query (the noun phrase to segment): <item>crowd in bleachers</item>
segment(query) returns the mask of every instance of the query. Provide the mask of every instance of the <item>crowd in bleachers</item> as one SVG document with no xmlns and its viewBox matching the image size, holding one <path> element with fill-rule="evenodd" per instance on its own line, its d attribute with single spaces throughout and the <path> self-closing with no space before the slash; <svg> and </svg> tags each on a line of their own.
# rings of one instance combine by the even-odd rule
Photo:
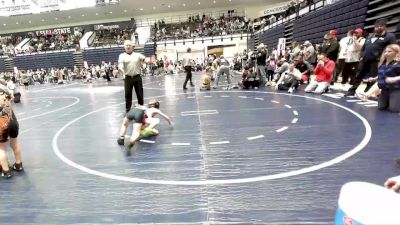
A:
<svg viewBox="0 0 400 225">
<path fill-rule="evenodd" d="M 22 41 L 23 38 L 21 36 L 17 36 L 12 35 L 5 37 L 0 37 L 0 56 L 4 55 L 5 56 L 14 56 L 15 54 L 15 47 L 18 43 Z"/>
<path fill-rule="evenodd" d="M 71 33 L 57 34 L 49 33 L 39 33 L 29 32 L 26 37 L 18 36 L 11 36 L 7 38 L 0 38 L 0 55 L 7 55 L 11 57 L 17 54 L 41 52 L 46 51 L 54 51 L 72 49 L 79 49 L 79 42 L 82 37 L 84 30 L 80 28 L 74 28 L 74 31 Z M 137 39 L 137 34 L 131 29 L 122 29 L 112 28 L 110 29 L 103 29 L 95 31 L 96 37 L 92 45 L 93 47 L 115 45 L 119 45 L 123 44 L 124 40 L 131 39 Z M 30 38 L 29 47 L 24 50 L 15 49 L 15 46 L 25 38 Z"/>
<path fill-rule="evenodd" d="M 62 34 L 44 33 L 39 33 L 29 32 L 25 37 L 19 36 L 15 36 L 11 35 L 10 38 L 0 38 L 0 55 L 6 55 L 12 57 L 18 54 L 40 52 L 45 51 L 49 51 L 69 49 L 75 49 L 79 48 L 79 41 L 82 36 L 83 31 L 78 29 L 71 33 Z M 14 48 L 26 38 L 30 38 L 29 44 L 28 42 L 29 47 L 24 50 L 19 50 Z"/>
<path fill-rule="evenodd" d="M 151 35 L 152 41 L 159 41 L 179 39 L 198 38 L 196 37 L 216 36 L 241 33 L 246 32 L 248 22 L 244 16 L 238 16 L 232 11 L 228 11 L 227 15 L 223 14 L 218 18 L 204 14 L 201 17 L 200 14 L 194 16 L 190 16 L 186 22 L 179 23 L 167 24 L 162 20 L 159 21 L 152 26 Z"/>
<path fill-rule="evenodd" d="M 124 41 L 129 39 L 134 40 L 135 33 L 133 29 L 123 29 L 111 28 L 109 29 L 103 29 L 95 31 L 96 35 L 95 42 L 94 40 L 93 47 L 103 46 L 114 45 L 122 45 Z"/>
<path fill-rule="evenodd" d="M 314 0 L 294 0 L 290 2 L 289 2 L 285 10 L 281 12 L 275 13 L 258 18 L 253 19 L 249 24 L 248 29 L 253 32 L 254 31 L 262 29 L 266 26 L 273 24 L 277 21 L 281 20 L 290 16 L 290 15 L 298 13 L 302 8 L 308 7 L 314 4 Z"/>
<path fill-rule="evenodd" d="M 82 36 L 82 32 L 78 31 L 77 31 L 72 34 L 43 34 L 37 35 L 33 33 L 29 33 L 28 37 L 32 39 L 30 41 L 29 43 L 31 47 L 25 51 L 31 53 L 36 52 L 49 51 L 69 49 L 79 49 L 79 41 Z"/>
<path fill-rule="evenodd" d="M 79 68 L 76 66 L 73 68 L 45 68 L 34 70 L 19 70 L 16 72 L 4 72 L 0 73 L 0 79 L 8 80 L 12 80 L 14 83 L 25 86 L 39 84 L 56 83 L 60 84 L 71 81 L 76 80 L 81 80 L 85 82 L 91 82 L 98 79 L 106 79 L 111 82 L 111 77 L 117 78 L 118 72 L 117 65 L 110 62 L 102 62 L 102 65 L 91 65 L 87 68 L 83 67 Z"/>
</svg>

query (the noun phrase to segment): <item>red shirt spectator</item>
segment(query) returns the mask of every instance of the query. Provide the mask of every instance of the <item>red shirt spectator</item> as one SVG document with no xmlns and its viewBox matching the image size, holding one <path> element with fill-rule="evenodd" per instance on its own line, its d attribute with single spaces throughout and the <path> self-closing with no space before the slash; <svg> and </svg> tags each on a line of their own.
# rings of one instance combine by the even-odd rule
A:
<svg viewBox="0 0 400 225">
<path fill-rule="evenodd" d="M 333 75 L 333 74 L 335 67 L 335 62 L 326 57 L 322 60 L 324 63 L 324 65 L 321 65 L 321 63 L 318 64 L 314 71 L 314 73 L 316 76 L 316 81 L 319 82 L 331 82 Z"/>
</svg>

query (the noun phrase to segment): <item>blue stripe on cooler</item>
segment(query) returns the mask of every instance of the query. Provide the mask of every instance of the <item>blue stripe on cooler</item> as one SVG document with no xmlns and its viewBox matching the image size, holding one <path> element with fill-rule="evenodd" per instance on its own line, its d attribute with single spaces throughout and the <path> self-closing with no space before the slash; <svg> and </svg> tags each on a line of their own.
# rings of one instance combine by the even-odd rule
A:
<svg viewBox="0 0 400 225">
<path fill-rule="evenodd" d="M 340 207 L 337 210 L 335 221 L 335 225 L 364 225 L 347 216 Z"/>
</svg>

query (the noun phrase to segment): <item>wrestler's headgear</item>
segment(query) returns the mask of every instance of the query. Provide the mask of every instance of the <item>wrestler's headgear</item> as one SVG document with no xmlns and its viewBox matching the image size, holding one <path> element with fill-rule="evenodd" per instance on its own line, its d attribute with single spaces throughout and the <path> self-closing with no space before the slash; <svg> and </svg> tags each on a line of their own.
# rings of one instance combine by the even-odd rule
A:
<svg viewBox="0 0 400 225">
<path fill-rule="evenodd" d="M 160 105 L 160 102 L 158 100 L 154 99 L 153 99 L 151 100 L 150 100 L 149 104 L 148 104 L 150 108 L 155 108 L 159 109 Z"/>
</svg>

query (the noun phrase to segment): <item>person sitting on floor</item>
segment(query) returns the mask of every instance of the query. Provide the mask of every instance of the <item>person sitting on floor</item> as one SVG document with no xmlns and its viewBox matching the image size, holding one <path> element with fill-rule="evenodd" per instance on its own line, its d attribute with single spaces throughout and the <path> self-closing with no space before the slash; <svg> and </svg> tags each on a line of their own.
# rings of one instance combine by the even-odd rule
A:
<svg viewBox="0 0 400 225">
<path fill-rule="evenodd" d="M 302 74 L 302 77 L 301 82 L 304 83 L 308 83 L 309 81 L 310 76 L 313 75 L 313 67 L 308 61 L 304 60 L 302 56 L 297 56 L 294 60 L 295 68 L 299 70 Z"/>
<path fill-rule="evenodd" d="M 282 57 L 278 63 L 277 64 L 277 69 L 275 71 L 274 80 L 275 82 L 279 80 L 281 75 L 288 70 L 289 70 L 290 66 L 291 65 L 287 62 L 286 58 Z M 270 84 L 273 85 L 273 83 Z"/>
<path fill-rule="evenodd" d="M 290 64 L 290 68 L 281 75 L 279 80 L 278 81 L 275 86 L 275 90 L 286 90 L 290 93 L 294 93 L 292 92 L 297 89 L 299 85 L 299 81 L 301 80 L 302 76 L 301 72 L 297 69 L 296 69 L 294 64 Z"/>
<path fill-rule="evenodd" d="M 316 75 L 315 79 L 311 81 L 309 85 L 306 87 L 305 92 L 308 93 L 312 92 L 317 94 L 321 94 L 328 90 L 327 89 L 330 85 L 331 80 L 332 82 L 333 73 L 335 69 L 335 62 L 334 62 L 327 57 L 326 53 L 320 53 L 318 56 L 318 63 L 314 71 L 315 76 Z"/>
<path fill-rule="evenodd" d="M 400 46 L 396 44 L 388 45 L 383 53 L 380 61 L 380 65 L 378 69 L 378 85 L 381 90 L 378 100 L 378 109 L 383 110 L 388 110 L 392 112 L 399 113 L 400 111 L 400 56 Z"/>
<path fill-rule="evenodd" d="M 242 80 L 241 81 L 240 80 L 238 85 L 244 89 L 248 89 L 251 87 L 256 89 L 259 88 L 260 84 L 260 79 L 259 81 L 256 77 L 256 75 L 253 70 L 254 69 L 249 69 L 249 67 L 247 66 L 245 66 L 242 76 Z"/>
</svg>

